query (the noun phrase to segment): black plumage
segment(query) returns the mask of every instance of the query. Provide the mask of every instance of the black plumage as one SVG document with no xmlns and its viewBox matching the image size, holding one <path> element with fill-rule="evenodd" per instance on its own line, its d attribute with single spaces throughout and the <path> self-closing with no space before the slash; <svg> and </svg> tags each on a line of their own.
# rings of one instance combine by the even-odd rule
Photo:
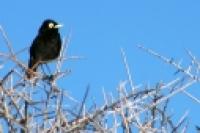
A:
<svg viewBox="0 0 200 133">
<path fill-rule="evenodd" d="M 31 70 L 34 72 L 36 72 L 39 65 L 42 64 L 47 63 L 52 60 L 56 59 L 59 56 L 61 48 L 61 38 L 59 32 L 59 28 L 62 26 L 53 20 L 49 19 L 47 20 L 45 20 L 39 29 L 38 34 L 33 41 L 31 46 L 30 49 L 30 57 L 28 65 L 29 70 Z M 28 77 L 30 77 L 30 73 L 29 72 Z"/>
</svg>

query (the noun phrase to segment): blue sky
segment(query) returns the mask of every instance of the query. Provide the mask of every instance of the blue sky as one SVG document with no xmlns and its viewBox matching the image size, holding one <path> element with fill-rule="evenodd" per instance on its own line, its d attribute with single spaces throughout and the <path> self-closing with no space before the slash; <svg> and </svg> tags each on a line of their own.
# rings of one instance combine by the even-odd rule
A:
<svg viewBox="0 0 200 133">
<path fill-rule="evenodd" d="M 65 82 L 59 82 L 60 86 L 67 89 L 78 100 L 83 94 L 88 83 L 91 87 L 90 97 L 95 97 L 96 101 L 101 101 L 103 86 L 107 92 L 114 92 L 119 82 L 126 79 L 126 74 L 122 59 L 120 52 L 120 47 L 125 50 L 128 60 L 133 78 L 135 84 L 149 84 L 153 85 L 160 80 L 167 81 L 176 77 L 172 74 L 176 71 L 171 66 L 167 65 L 139 50 L 136 46 L 140 44 L 153 49 L 166 56 L 175 58 L 177 60 L 182 59 L 185 64 L 189 63 L 185 48 L 190 49 L 196 57 L 200 57 L 200 12 L 200 1 L 196 0 L 186 1 L 188 0 L 166 0 L 168 1 L 154 0 L 103 0 L 99 1 L 89 0 L 79 1 L 75 0 L 71 1 L 67 0 L 53 1 L 41 0 L 29 1 L 23 0 L 19 1 L 3 0 L 0 6 L 0 23 L 7 32 L 15 50 L 17 51 L 30 45 L 42 21 L 47 18 L 52 18 L 65 25 L 61 30 L 62 38 L 71 33 L 71 40 L 68 51 L 68 55 L 77 55 L 84 56 L 84 59 L 80 60 L 66 62 L 65 67 L 72 69 L 71 75 L 65 78 Z M 200 111 L 200 106 L 183 94 L 179 94 L 173 100 L 171 106 L 178 118 L 186 110 L 190 110 L 190 124 L 200 124 L 200 120 L 197 116 Z M 195 96 L 200 97 L 199 87 L 197 85 L 189 89 Z M 25 63 L 28 59 L 28 52 L 26 52 L 20 57 Z M 0 44 L 3 45 L 3 39 L 0 39 Z M 0 50 L 5 50 L 4 45 Z M 194 129 L 193 125 L 189 127 Z"/>
</svg>

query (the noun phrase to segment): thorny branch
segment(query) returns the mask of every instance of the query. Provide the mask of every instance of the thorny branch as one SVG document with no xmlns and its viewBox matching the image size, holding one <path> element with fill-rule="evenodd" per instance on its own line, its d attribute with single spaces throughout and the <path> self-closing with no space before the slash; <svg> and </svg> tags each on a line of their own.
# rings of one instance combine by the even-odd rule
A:
<svg viewBox="0 0 200 133">
<path fill-rule="evenodd" d="M 121 52 L 127 75 L 127 80 L 120 82 L 117 88 L 117 96 L 108 95 L 104 93 L 105 104 L 97 106 L 95 103 L 90 108 L 86 108 L 89 106 L 87 102 L 89 97 L 89 85 L 87 88 L 82 101 L 78 101 L 70 95 L 65 88 L 61 89 L 57 84 L 57 80 L 61 80 L 66 76 L 68 76 L 71 71 L 63 68 L 63 64 L 70 59 L 78 59 L 83 57 L 77 56 L 69 56 L 65 53 L 67 50 L 69 42 L 69 37 L 65 39 L 64 38 L 62 51 L 59 58 L 56 62 L 56 70 L 52 73 L 46 74 L 39 71 L 34 78 L 30 80 L 24 77 L 28 67 L 16 56 L 25 50 L 25 49 L 15 53 L 4 29 L 0 25 L 0 31 L 7 47 L 9 52 L 7 53 L 0 51 L 0 59 L 6 58 L 16 66 L 16 67 L 9 69 L 5 67 L 1 68 L 7 73 L 1 77 L 0 84 L 0 124 L 5 125 L 1 130 L 2 132 L 8 130 L 8 132 L 46 133 L 63 132 L 75 133 L 92 131 L 110 133 L 122 131 L 126 133 L 137 131 L 141 133 L 165 133 L 170 132 L 177 133 L 186 131 L 188 126 L 187 119 L 188 112 L 186 112 L 176 124 L 172 119 L 171 114 L 168 110 L 168 104 L 171 98 L 177 94 L 182 92 L 198 103 L 200 100 L 187 92 L 187 88 L 196 83 L 199 82 L 199 61 L 188 50 L 188 54 L 193 62 L 186 68 L 185 68 L 171 58 L 167 58 L 149 49 L 142 46 L 137 46 L 141 49 L 148 53 L 173 66 L 175 70 L 182 73 L 180 77 L 167 82 L 159 82 L 154 86 L 142 86 L 138 88 L 133 81 L 130 70 L 123 48 Z M 5 66 L 6 62 L 1 63 L 1 65 Z M 127 86 L 132 87 L 129 90 Z"/>
</svg>

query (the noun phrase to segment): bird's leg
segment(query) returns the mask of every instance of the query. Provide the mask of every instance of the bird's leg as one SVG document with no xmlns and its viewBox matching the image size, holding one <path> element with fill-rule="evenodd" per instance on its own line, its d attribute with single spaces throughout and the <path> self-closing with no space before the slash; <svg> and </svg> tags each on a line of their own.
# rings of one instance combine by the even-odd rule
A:
<svg viewBox="0 0 200 133">
<path fill-rule="evenodd" d="M 43 66 L 43 64 L 41 64 L 41 67 L 40 65 L 42 72 L 46 74 L 45 70 Z"/>
<path fill-rule="evenodd" d="M 43 63 L 41 66 L 42 72 L 46 74 L 47 76 L 47 73 L 46 73 L 43 65 L 45 65 L 47 69 L 48 72 L 51 73 L 51 71 L 47 63 Z"/>
<path fill-rule="evenodd" d="M 43 72 L 45 75 L 45 76 L 49 77 L 52 75 L 49 76 L 48 73 L 52 73 L 51 72 L 50 68 L 47 63 L 43 63 L 41 66 L 41 68 Z M 45 64 L 46 67 L 48 72 L 45 71 L 44 66 Z"/>
<path fill-rule="evenodd" d="M 51 70 L 47 63 L 45 63 L 45 67 L 46 66 L 49 73 L 51 73 Z"/>
</svg>

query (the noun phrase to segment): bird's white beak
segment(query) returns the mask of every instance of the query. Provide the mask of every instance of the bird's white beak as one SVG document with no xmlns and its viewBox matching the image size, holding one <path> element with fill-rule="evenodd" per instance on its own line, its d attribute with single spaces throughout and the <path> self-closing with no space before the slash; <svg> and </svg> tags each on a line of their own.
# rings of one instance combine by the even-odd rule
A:
<svg viewBox="0 0 200 133">
<path fill-rule="evenodd" d="M 58 24 L 54 26 L 54 28 L 58 28 L 56 29 L 63 27 L 63 25 L 62 24 Z"/>
</svg>

